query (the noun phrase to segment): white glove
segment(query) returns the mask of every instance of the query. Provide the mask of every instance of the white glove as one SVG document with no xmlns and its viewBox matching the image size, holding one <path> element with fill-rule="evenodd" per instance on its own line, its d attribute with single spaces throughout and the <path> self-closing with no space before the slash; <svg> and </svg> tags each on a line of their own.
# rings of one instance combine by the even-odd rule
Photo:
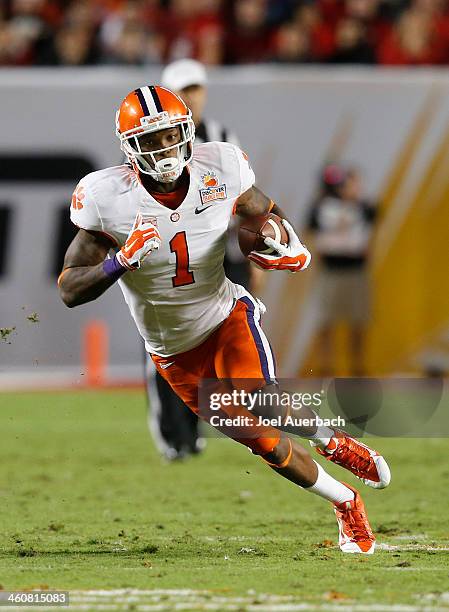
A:
<svg viewBox="0 0 449 612">
<path fill-rule="evenodd" d="M 138 217 L 126 240 L 125 244 L 116 255 L 117 261 L 124 267 L 130 270 L 135 270 L 140 268 L 141 263 L 149 253 L 160 248 L 161 242 L 161 238 L 156 226 L 152 223 L 143 221 Z"/>
<path fill-rule="evenodd" d="M 253 251 L 247 257 L 263 269 L 271 270 L 278 269 L 293 272 L 306 269 L 310 263 L 311 259 L 311 255 L 307 248 L 301 243 L 292 226 L 286 219 L 282 219 L 282 223 L 287 231 L 289 238 L 289 242 L 287 246 L 273 239 L 268 237 L 264 239 L 265 244 L 277 251 L 278 255 L 268 254 L 264 254 Z"/>
</svg>

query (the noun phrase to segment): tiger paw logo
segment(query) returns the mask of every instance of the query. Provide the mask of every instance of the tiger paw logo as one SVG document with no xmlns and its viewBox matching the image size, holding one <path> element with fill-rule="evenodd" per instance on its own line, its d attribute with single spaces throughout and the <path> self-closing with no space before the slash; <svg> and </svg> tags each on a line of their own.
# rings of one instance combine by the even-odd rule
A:
<svg viewBox="0 0 449 612">
<path fill-rule="evenodd" d="M 72 196 L 71 205 L 75 210 L 80 210 L 84 207 L 83 202 L 85 198 L 85 191 L 84 187 L 80 186 L 78 186 Z"/>
<path fill-rule="evenodd" d="M 211 171 L 201 176 L 204 185 L 206 188 L 210 188 L 217 187 L 219 183 L 219 179 L 214 171 Z"/>
</svg>

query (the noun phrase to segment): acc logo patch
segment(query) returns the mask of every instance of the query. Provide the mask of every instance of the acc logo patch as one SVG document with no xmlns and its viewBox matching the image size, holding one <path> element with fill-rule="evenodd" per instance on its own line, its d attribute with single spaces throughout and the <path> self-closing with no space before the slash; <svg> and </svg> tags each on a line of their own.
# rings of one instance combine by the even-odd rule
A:
<svg viewBox="0 0 449 612">
<path fill-rule="evenodd" d="M 201 177 L 204 188 L 199 190 L 201 201 L 203 205 L 216 200 L 223 200 L 227 198 L 226 184 L 221 184 L 217 175 L 214 171 L 210 171 Z"/>
</svg>

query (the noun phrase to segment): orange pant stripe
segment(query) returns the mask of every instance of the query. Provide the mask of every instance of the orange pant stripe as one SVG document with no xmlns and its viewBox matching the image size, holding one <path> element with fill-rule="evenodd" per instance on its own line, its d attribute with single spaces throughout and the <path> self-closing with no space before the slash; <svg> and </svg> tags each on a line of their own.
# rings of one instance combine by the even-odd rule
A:
<svg viewBox="0 0 449 612">
<path fill-rule="evenodd" d="M 279 464 L 275 464 L 268 461 L 262 456 L 262 458 L 269 466 L 277 469 L 281 469 L 287 467 L 291 459 L 292 455 L 292 444 L 290 438 L 287 438 L 289 445 L 289 451 L 286 458 L 280 463 Z"/>
</svg>

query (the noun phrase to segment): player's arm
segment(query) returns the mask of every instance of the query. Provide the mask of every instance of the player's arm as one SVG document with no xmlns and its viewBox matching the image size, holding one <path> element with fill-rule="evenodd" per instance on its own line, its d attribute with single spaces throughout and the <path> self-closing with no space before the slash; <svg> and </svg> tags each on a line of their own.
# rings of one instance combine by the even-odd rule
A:
<svg viewBox="0 0 449 612">
<path fill-rule="evenodd" d="M 74 307 L 93 300 L 103 294 L 116 280 L 104 271 L 104 262 L 107 254 L 114 244 L 108 238 L 80 229 L 66 252 L 63 269 L 58 281 L 59 290 L 61 298 L 68 307 Z"/>
<path fill-rule="evenodd" d="M 108 251 L 114 246 L 111 240 L 105 235 L 80 229 L 67 251 L 64 262 L 64 267 L 58 281 L 61 298 L 68 307 L 74 307 L 96 299 L 101 295 L 126 272 L 135 270 L 139 268 L 143 259 L 160 246 L 161 239 L 157 229 L 153 224 L 136 220 L 136 223 L 129 233 L 126 243 L 113 258 L 106 258 Z"/>
<path fill-rule="evenodd" d="M 288 219 L 281 209 L 257 187 L 253 186 L 242 194 L 239 197 L 236 202 L 235 213 L 240 216 L 246 218 L 251 216 L 255 216 L 267 214 L 271 212 L 284 219 Z"/>
<path fill-rule="evenodd" d="M 289 242 L 287 246 L 275 241 L 271 238 L 266 238 L 264 242 L 278 253 L 273 255 L 263 254 L 254 251 L 249 254 L 248 258 L 262 268 L 271 270 L 276 269 L 282 269 L 294 272 L 307 268 L 311 259 L 311 255 L 305 246 L 301 243 L 292 226 L 281 209 L 259 189 L 253 186 L 238 197 L 235 207 L 235 213 L 244 218 L 271 213 L 278 215 L 280 217 L 289 237 Z"/>
</svg>

